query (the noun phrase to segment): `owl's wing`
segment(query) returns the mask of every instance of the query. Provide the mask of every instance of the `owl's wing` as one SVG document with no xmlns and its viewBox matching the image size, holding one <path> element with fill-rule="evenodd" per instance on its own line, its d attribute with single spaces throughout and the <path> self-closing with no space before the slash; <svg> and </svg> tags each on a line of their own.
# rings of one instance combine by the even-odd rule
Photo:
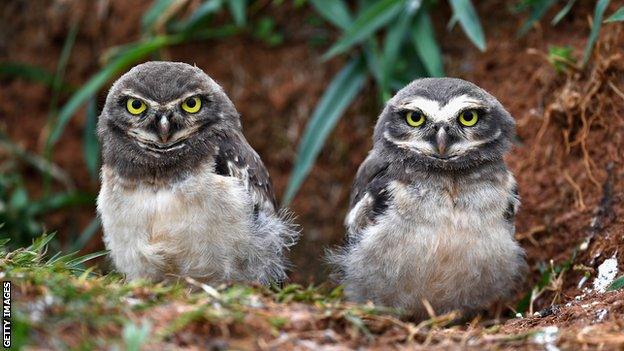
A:
<svg viewBox="0 0 624 351">
<path fill-rule="evenodd" d="M 254 205 L 254 211 L 265 209 L 271 211 L 276 211 L 277 205 L 274 192 L 269 174 L 259 156 L 240 132 L 229 133 L 218 135 L 218 150 L 215 156 L 215 172 L 220 175 L 234 177 L 240 179 L 252 197 Z"/>
<path fill-rule="evenodd" d="M 510 222 L 511 225 L 514 225 L 514 221 L 520 204 L 520 199 L 517 185 L 514 180 L 511 189 L 508 199 L 508 203 L 507 208 L 504 214 L 504 217 L 506 221 Z"/>
<path fill-rule="evenodd" d="M 354 236 L 369 225 L 372 224 L 379 215 L 383 214 L 387 207 L 390 194 L 388 192 L 387 187 L 389 179 L 386 173 L 389 164 L 372 151 L 358 169 L 351 193 L 349 213 L 346 218 L 345 223 L 350 236 Z"/>
</svg>

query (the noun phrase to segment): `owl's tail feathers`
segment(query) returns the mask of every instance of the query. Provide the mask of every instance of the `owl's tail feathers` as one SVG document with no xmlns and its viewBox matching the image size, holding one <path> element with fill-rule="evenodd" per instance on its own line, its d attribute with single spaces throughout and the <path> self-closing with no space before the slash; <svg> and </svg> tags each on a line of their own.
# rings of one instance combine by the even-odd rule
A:
<svg viewBox="0 0 624 351">
<path fill-rule="evenodd" d="M 286 272 L 291 266 L 287 258 L 285 257 L 291 246 L 295 245 L 300 236 L 300 230 L 299 226 L 295 224 L 295 217 L 292 212 L 283 209 L 276 213 L 268 213 L 264 211 L 260 211 L 255 222 L 253 234 L 257 237 L 253 240 L 254 248 L 248 262 L 249 266 L 248 269 L 253 272 L 256 280 L 265 285 L 273 283 L 280 283 L 286 280 L 287 276 Z"/>
</svg>

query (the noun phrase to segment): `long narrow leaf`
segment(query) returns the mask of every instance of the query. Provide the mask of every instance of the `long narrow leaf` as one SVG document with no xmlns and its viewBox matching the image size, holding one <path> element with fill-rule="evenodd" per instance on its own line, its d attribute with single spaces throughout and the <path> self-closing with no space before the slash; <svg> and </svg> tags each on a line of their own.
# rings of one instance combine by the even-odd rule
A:
<svg viewBox="0 0 624 351">
<path fill-rule="evenodd" d="M 595 7 L 592 26 L 587 45 L 584 51 L 583 60 L 583 66 L 587 64 L 591 55 L 594 46 L 598 38 L 604 14 L 610 0 L 598 0 Z"/>
<path fill-rule="evenodd" d="M 31 81 L 41 83 L 52 88 L 55 80 L 54 75 L 43 68 L 27 64 L 10 62 L 2 62 L 0 65 L 0 77 L 19 77 Z M 67 84 L 61 83 L 60 89 L 64 91 L 71 91 L 73 88 Z"/>
<path fill-rule="evenodd" d="M 612 282 L 607 289 L 607 291 L 613 291 L 617 290 L 622 289 L 624 288 L 624 276 L 622 276 Z"/>
<path fill-rule="evenodd" d="M 101 225 L 100 219 L 96 216 L 89 224 L 76 239 L 71 245 L 71 250 L 74 251 L 78 250 L 82 250 L 90 240 L 97 232 Z"/>
<path fill-rule="evenodd" d="M 141 23 L 144 31 L 150 31 L 154 25 L 158 20 L 163 13 L 165 13 L 168 8 L 172 5 L 174 0 L 155 0 L 152 5 L 144 14 L 141 20 Z"/>
<path fill-rule="evenodd" d="M 179 36 L 159 36 L 138 44 L 117 57 L 88 81 L 84 86 L 73 95 L 60 111 L 57 121 L 48 138 L 48 147 L 52 146 L 58 141 L 64 130 L 67 124 L 78 108 L 87 100 L 96 94 L 99 89 L 118 73 L 155 51 L 165 46 L 179 42 L 183 38 Z"/>
<path fill-rule="evenodd" d="M 550 22 L 553 26 L 557 24 L 569 13 L 576 1 L 577 0 L 568 0 L 568 3 L 554 16 L 552 21 Z"/>
<path fill-rule="evenodd" d="M 346 30 L 344 34 L 328 51 L 323 57 L 326 60 L 344 52 L 351 48 L 351 47 L 364 41 L 380 28 L 394 18 L 395 18 L 404 6 L 403 0 L 380 0 L 364 10 Z"/>
<path fill-rule="evenodd" d="M 348 28 L 352 24 L 352 19 L 348 8 L 346 4 L 343 0 L 334 0 L 330 1 L 324 0 L 309 0 L 309 1 L 317 13 L 326 20 L 333 24 L 339 28 L 344 29 Z"/>
<path fill-rule="evenodd" d="M 385 101 L 386 96 L 390 94 L 388 89 L 387 78 L 386 74 L 384 73 L 384 69 L 381 55 L 379 51 L 377 40 L 373 37 L 367 40 L 364 45 L 364 55 L 369 72 L 372 73 L 373 76 L 380 88 L 381 94 L 381 98 L 382 102 Z"/>
<path fill-rule="evenodd" d="M 60 209 L 64 207 L 94 204 L 95 200 L 94 195 L 81 192 L 70 192 L 68 193 L 62 193 L 51 195 L 46 198 L 30 204 L 28 208 L 29 215 L 37 215 L 46 212 Z"/>
<path fill-rule="evenodd" d="M 533 26 L 537 22 L 542 18 L 545 14 L 558 0 L 542 0 L 538 1 L 531 6 L 531 12 L 527 20 L 520 29 L 518 34 L 520 37 L 526 34 Z"/>
<path fill-rule="evenodd" d="M 208 0 L 201 4 L 186 20 L 173 25 L 174 30 L 181 32 L 191 31 L 197 28 L 199 24 L 200 24 L 210 16 L 218 11 L 222 8 L 224 0 Z"/>
<path fill-rule="evenodd" d="M 246 23 L 246 12 L 247 0 L 228 0 L 228 4 L 230 9 L 230 12 L 235 21 L 236 25 L 240 27 L 244 26 Z"/>
<path fill-rule="evenodd" d="M 439 77 L 444 76 L 442 56 L 440 49 L 436 41 L 435 36 L 434 28 L 428 13 L 425 11 L 419 11 L 415 21 L 412 34 L 412 38 L 417 54 L 420 57 L 430 76 Z"/>
<path fill-rule="evenodd" d="M 299 145 L 297 157 L 282 203 L 286 206 L 292 199 L 310 170 L 326 139 L 346 109 L 351 103 L 362 88 L 366 77 L 365 72 L 365 66 L 362 57 L 356 57 L 349 62 L 334 78 L 320 100 L 313 113 L 310 121 L 307 125 Z"/>
<path fill-rule="evenodd" d="M 409 32 L 410 24 L 415 12 L 411 11 L 406 11 L 399 15 L 398 20 L 392 25 L 390 27 L 384 41 L 384 45 L 382 57 L 383 57 L 383 73 L 385 80 L 383 88 L 388 89 L 388 81 L 391 77 L 395 67 L 396 61 L 403 43 Z"/>
<path fill-rule="evenodd" d="M 624 6 L 622 7 L 621 7 L 617 10 L 608 18 L 603 22 L 607 23 L 624 21 Z"/>
<path fill-rule="evenodd" d="M 83 154 L 88 171 L 93 179 L 97 179 L 99 164 L 99 142 L 96 133 L 96 128 L 98 115 L 97 104 L 97 98 L 93 97 L 89 100 L 87 107 L 86 122 L 84 130 L 83 147 Z"/>
<path fill-rule="evenodd" d="M 69 260 L 71 261 L 66 262 L 67 265 L 73 268 L 74 267 L 81 265 L 83 263 L 96 258 L 104 256 L 109 253 L 107 252 L 109 251 L 104 250 L 92 253 Z"/>
<path fill-rule="evenodd" d="M 484 52 L 486 48 L 486 43 L 485 36 L 476 11 L 470 0 L 449 0 L 453 11 L 454 16 L 456 16 L 464 32 L 477 48 Z"/>
<path fill-rule="evenodd" d="M 75 41 L 79 28 L 78 22 L 74 22 L 71 27 L 62 48 L 61 54 L 58 61 L 53 83 L 52 88 L 54 96 L 53 97 L 53 101 L 57 101 L 58 96 L 62 89 L 65 72 Z M 54 102 L 51 109 L 56 110 L 56 106 Z"/>
</svg>

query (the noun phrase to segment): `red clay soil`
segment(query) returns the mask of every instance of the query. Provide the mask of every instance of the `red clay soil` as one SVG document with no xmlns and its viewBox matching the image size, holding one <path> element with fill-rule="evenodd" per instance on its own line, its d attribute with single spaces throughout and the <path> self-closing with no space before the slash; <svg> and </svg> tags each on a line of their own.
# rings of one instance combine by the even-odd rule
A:
<svg viewBox="0 0 624 351">
<path fill-rule="evenodd" d="M 575 329 L 601 322 L 609 333 L 623 332 L 621 294 L 591 295 L 580 302 L 574 299 L 590 286 L 599 266 L 606 258 L 617 257 L 621 273 L 624 260 L 624 31 L 621 24 L 604 25 L 598 45 L 587 67 L 569 67 L 565 73 L 557 73 L 546 57 L 549 45 L 571 46 L 575 57 L 580 59 L 588 34 L 593 5 L 582 1 L 561 24 L 552 28 L 546 21 L 520 40 L 515 37 L 522 19 L 494 1 L 479 1 L 478 9 L 488 36 L 488 51 L 481 53 L 470 44 L 458 26 L 448 33 L 444 28 L 451 12 L 447 7 L 434 15 L 448 75 L 469 79 L 497 96 L 517 120 L 519 141 L 507 160 L 519 182 L 522 207 L 517 220 L 517 237 L 526 251 L 531 270 L 524 294 L 540 279 L 540 266 L 560 266 L 573 257 L 572 268 L 554 279 L 532 307 L 536 312 L 553 304 L 559 306 L 551 317 L 510 320 L 503 329 L 516 332 L 529 326 L 554 324 Z M 266 162 L 279 195 L 285 189 L 298 140 L 316 102 L 334 73 L 340 68 L 340 58 L 326 64 L 319 59 L 325 48 L 309 45 L 316 36 L 336 37 L 336 32 L 310 24 L 311 12 L 287 5 L 276 7 L 268 4 L 255 15 L 271 15 L 285 35 L 285 43 L 273 49 L 245 34 L 223 40 L 188 44 L 166 50 L 162 58 L 195 63 L 222 84 L 242 114 L 246 137 Z M 33 63 L 53 71 L 72 19 L 80 19 L 81 27 L 67 70 L 67 81 L 78 86 L 98 69 L 98 58 L 104 49 L 139 38 L 140 16 L 150 1 L 109 1 L 100 2 L 56 1 L 48 5 L 36 2 L 16 1 L 0 5 L 0 60 Z M 371 145 L 371 133 L 379 109 L 372 83 L 337 125 L 312 172 L 291 206 L 303 228 L 303 238 L 291 255 L 296 266 L 291 277 L 296 282 L 321 282 L 327 277 L 321 261 L 324 248 L 342 242 L 342 225 L 352 178 Z M 19 79 L 2 79 L 0 93 L 0 127 L 28 151 L 41 152 L 49 101 L 48 89 Z M 71 173 L 79 188 L 97 191 L 97 182 L 89 178 L 80 154 L 83 118 L 82 112 L 71 122 L 55 152 L 54 161 Z M 63 213 L 48 220 L 48 228 L 57 229 L 74 220 L 84 226 L 95 210 L 87 207 L 80 215 Z M 596 311 L 608 309 L 607 318 L 597 322 Z M 592 276 L 579 290 L 578 283 L 587 272 Z M 91 250 L 101 245 L 98 237 L 90 245 Z"/>
</svg>

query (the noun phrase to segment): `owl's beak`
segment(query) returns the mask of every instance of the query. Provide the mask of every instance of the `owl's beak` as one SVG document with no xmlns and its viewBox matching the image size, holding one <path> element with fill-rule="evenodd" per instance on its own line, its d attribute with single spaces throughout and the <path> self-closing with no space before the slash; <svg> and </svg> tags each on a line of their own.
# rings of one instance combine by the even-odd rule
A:
<svg viewBox="0 0 624 351">
<path fill-rule="evenodd" d="M 167 117 L 168 116 L 163 115 L 160 119 L 158 123 L 158 130 L 159 136 L 162 142 L 165 143 L 169 140 L 170 136 L 170 123 Z"/>
<path fill-rule="evenodd" d="M 441 127 L 437 132 L 436 137 L 436 142 L 438 151 L 440 155 L 444 155 L 446 151 L 447 147 L 447 142 L 448 136 L 445 128 Z"/>
</svg>

